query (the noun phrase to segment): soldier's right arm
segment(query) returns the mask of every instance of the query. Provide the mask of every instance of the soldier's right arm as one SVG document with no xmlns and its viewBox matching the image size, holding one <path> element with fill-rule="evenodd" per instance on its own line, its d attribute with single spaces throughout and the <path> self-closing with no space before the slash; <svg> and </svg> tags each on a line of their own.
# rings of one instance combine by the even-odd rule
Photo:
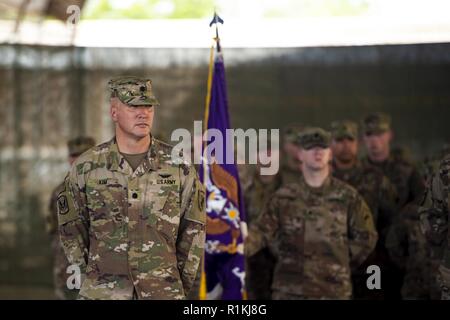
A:
<svg viewBox="0 0 450 320">
<path fill-rule="evenodd" d="M 447 194 L 446 188 L 439 173 L 437 173 L 433 178 L 423 203 L 419 210 L 421 223 L 421 228 L 427 239 L 432 245 L 441 245 L 446 238 L 448 223 L 448 217 Z"/>
<path fill-rule="evenodd" d="M 69 263 L 78 265 L 82 274 L 85 274 L 88 259 L 89 243 L 89 216 L 87 212 L 85 186 L 77 177 L 76 168 L 72 168 L 71 172 L 66 176 L 63 189 L 59 194 L 57 200 L 57 204 L 59 228 L 60 239 Z"/>
<path fill-rule="evenodd" d="M 265 247 L 274 239 L 277 232 L 279 228 L 279 218 L 280 202 L 278 197 L 274 196 L 268 202 L 259 218 L 255 222 L 249 229 L 248 236 L 245 241 L 245 252 L 246 256 L 252 256 Z"/>
</svg>

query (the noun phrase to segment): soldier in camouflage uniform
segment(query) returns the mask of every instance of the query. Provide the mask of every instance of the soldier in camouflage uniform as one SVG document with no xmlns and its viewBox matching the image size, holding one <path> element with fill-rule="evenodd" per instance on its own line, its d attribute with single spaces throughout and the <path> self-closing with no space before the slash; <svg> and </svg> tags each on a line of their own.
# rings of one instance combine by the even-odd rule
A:
<svg viewBox="0 0 450 320">
<path fill-rule="evenodd" d="M 410 210 L 402 211 L 393 224 L 387 236 L 386 243 L 390 256 L 404 274 L 403 283 L 401 289 L 401 298 L 407 300 L 423 300 L 432 299 L 431 293 L 432 289 L 430 286 L 432 281 L 431 274 L 431 270 L 430 249 L 423 234 L 420 229 L 419 213 L 416 208 L 415 210 Z"/>
<path fill-rule="evenodd" d="M 433 203 L 432 196 L 432 182 L 434 177 L 439 174 L 440 164 L 445 156 L 450 153 L 450 144 L 445 143 L 440 150 L 432 155 L 425 158 L 422 164 L 422 173 L 426 182 L 427 190 L 426 196 L 424 202 L 419 210 L 419 215 L 422 218 L 427 215 L 420 215 L 421 211 L 429 210 Z M 428 260 L 430 271 L 428 276 L 429 284 L 429 298 L 433 300 L 437 300 L 441 299 L 441 285 L 439 270 L 444 251 L 443 242 L 435 243 L 427 241 L 428 247 L 428 253 L 429 255 Z M 422 233 L 425 231 L 421 228 Z"/>
<path fill-rule="evenodd" d="M 363 127 L 364 141 L 367 152 L 367 156 L 363 161 L 363 163 L 379 168 L 391 181 L 397 189 L 398 197 L 398 202 L 397 206 L 400 210 L 406 205 L 412 203 L 418 204 L 422 200 L 425 188 L 425 184 L 423 179 L 415 165 L 408 159 L 398 155 L 394 157 L 390 151 L 390 142 L 392 138 L 391 121 L 388 115 L 381 113 L 375 113 L 367 116 L 363 121 Z"/>
<path fill-rule="evenodd" d="M 441 298 L 444 300 L 450 300 L 450 230 L 449 225 L 450 219 L 449 212 L 450 162 L 450 154 L 445 156 L 440 165 L 439 171 L 434 176 L 430 184 L 424 204 L 419 210 L 422 230 L 436 255 L 442 257 L 441 263 L 439 267 L 439 275 L 438 279 L 434 280 L 438 282 L 441 287 Z"/>
<path fill-rule="evenodd" d="M 266 246 L 274 246 L 277 259 L 272 285 L 272 299 L 350 299 L 352 292 L 351 269 L 360 266 L 376 246 L 377 236 L 370 210 L 363 199 L 354 188 L 330 175 L 330 134 L 319 128 L 305 128 L 299 137 L 300 151 L 299 156 L 302 163 L 302 174 L 297 182 L 285 184 L 275 192 L 257 222 L 251 226 L 245 247 L 247 256 L 251 256 Z"/>
<path fill-rule="evenodd" d="M 76 160 L 66 178 L 64 189 L 57 198 L 60 236 L 67 257 L 70 262 L 79 266 L 82 278 L 79 298 L 86 299 L 184 299 L 189 293 L 197 273 L 203 253 L 205 238 L 204 188 L 192 166 L 182 162 L 180 157 L 172 156 L 172 147 L 152 137 L 150 132 L 153 122 L 154 108 L 159 104 L 152 92 L 151 80 L 132 77 L 123 77 L 110 80 L 111 100 L 111 116 L 115 124 L 115 138 L 91 149 Z"/>
<path fill-rule="evenodd" d="M 395 224 L 393 230 L 389 234 L 389 239 L 392 245 L 391 251 L 394 257 L 397 256 L 398 264 L 402 265 L 406 270 L 404 285 L 402 289 L 402 296 L 406 299 L 430 299 L 435 300 L 441 298 L 441 290 L 437 280 L 439 267 L 443 252 L 443 248 L 441 244 L 435 245 L 426 241 L 419 222 L 421 209 L 418 210 L 405 211 L 402 215 L 403 220 L 401 224 Z M 439 166 L 443 157 L 448 149 L 444 146 L 440 153 L 425 159 L 422 169 L 422 175 L 429 191 L 432 178 L 435 174 L 439 172 Z M 430 193 L 428 193 L 425 201 L 431 205 Z M 405 258 L 410 253 L 414 253 L 408 257 L 407 264 Z M 422 206 L 426 207 L 429 205 L 424 202 Z"/>
<path fill-rule="evenodd" d="M 390 146 L 392 136 L 390 116 L 382 113 L 374 113 L 365 117 L 362 122 L 365 146 L 367 150 L 367 157 L 362 161 L 366 165 L 370 165 L 380 169 L 388 177 L 395 187 L 398 195 L 396 215 L 386 237 L 386 246 L 392 259 L 397 265 L 396 270 L 386 270 L 384 280 L 386 292 L 386 298 L 390 299 L 411 298 L 421 297 L 421 293 L 413 294 L 415 290 L 419 291 L 425 280 L 417 271 L 426 268 L 425 263 L 415 265 L 420 261 L 426 261 L 425 250 L 425 239 L 417 232 L 419 223 L 417 214 L 418 206 L 423 198 L 425 183 L 417 168 L 408 160 L 398 154 L 393 156 Z"/>
<path fill-rule="evenodd" d="M 375 226 L 379 236 L 377 243 L 376 248 L 364 263 L 352 273 L 353 291 L 353 299 L 383 299 L 384 295 L 383 286 L 381 290 L 368 290 L 366 283 L 368 275 L 366 271 L 368 266 L 373 265 L 378 265 L 383 271 L 391 267 L 392 263 L 385 248 L 385 237 L 394 217 L 396 208 L 396 195 L 395 188 L 388 179 L 379 169 L 372 166 L 363 165 L 358 159 L 358 127 L 356 123 L 351 121 L 336 121 L 331 124 L 332 139 L 331 148 L 333 153 L 332 172 L 333 176 L 351 185 L 357 190 L 367 203 L 371 211 Z"/>
<path fill-rule="evenodd" d="M 300 125 L 291 124 L 286 127 L 283 132 L 282 152 L 281 157 L 281 178 L 283 183 L 287 183 L 297 181 L 301 173 L 301 164 L 298 157 L 299 148 L 297 142 L 298 136 L 302 129 Z"/>
<path fill-rule="evenodd" d="M 69 265 L 60 242 L 58 230 L 58 217 L 56 205 L 56 201 L 59 193 L 64 189 L 64 182 L 63 182 L 53 190 L 50 200 L 48 213 L 46 217 L 46 229 L 51 237 L 51 244 L 53 255 L 53 276 L 55 295 L 60 300 L 70 299 L 68 300 L 75 299 L 78 293 L 78 290 L 69 290 L 66 283 L 68 278 L 67 269 Z M 69 156 L 69 164 L 72 165 L 76 158 L 95 145 L 95 140 L 90 137 L 78 137 L 67 142 Z"/>
<path fill-rule="evenodd" d="M 275 257 L 267 246 L 251 257 L 247 258 L 246 273 L 246 280 L 248 296 L 249 300 L 267 300 L 271 299 L 271 289 L 272 279 L 275 263 Z M 243 190 L 246 209 L 247 224 L 250 226 L 254 224 L 267 204 L 270 197 L 281 185 L 281 177 L 279 173 L 275 175 L 261 175 L 260 171 L 261 165 L 258 164 L 249 183 L 244 186 Z"/>
<path fill-rule="evenodd" d="M 450 143 L 445 143 L 439 151 L 434 153 L 430 156 L 426 156 L 421 164 L 421 171 L 425 181 L 427 190 L 430 188 L 433 177 L 439 172 L 440 166 L 442 160 L 446 155 L 450 153 Z"/>
</svg>

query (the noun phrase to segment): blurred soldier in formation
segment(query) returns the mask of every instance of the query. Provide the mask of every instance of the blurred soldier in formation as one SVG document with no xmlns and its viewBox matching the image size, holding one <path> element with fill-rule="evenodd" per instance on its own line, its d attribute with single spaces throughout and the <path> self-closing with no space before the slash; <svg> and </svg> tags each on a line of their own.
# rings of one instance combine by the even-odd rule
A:
<svg viewBox="0 0 450 320">
<path fill-rule="evenodd" d="M 271 299 L 271 286 L 275 263 L 275 258 L 269 247 L 265 247 L 252 257 L 247 258 L 246 275 L 246 281 L 249 300 L 267 300 Z M 244 200 L 246 208 L 247 222 L 249 226 L 253 225 L 257 220 L 265 207 L 266 207 L 271 195 L 281 186 L 281 177 L 279 173 L 275 175 L 262 175 L 260 170 L 262 166 L 259 162 L 250 181 L 243 189 L 244 193 Z M 269 155 L 274 156 L 274 153 L 279 151 L 269 149 Z M 279 158 L 275 156 L 274 158 Z"/>
<path fill-rule="evenodd" d="M 62 247 L 60 241 L 58 229 L 58 222 L 56 202 L 58 194 L 64 189 L 64 182 L 63 182 L 53 190 L 50 200 L 48 213 L 46 217 L 47 221 L 46 228 L 51 237 L 51 243 L 53 255 L 53 277 L 55 293 L 56 297 L 61 300 L 70 299 L 75 299 L 78 293 L 78 290 L 69 290 L 66 283 L 69 275 L 66 271 L 69 265 L 70 265 L 65 255 Z M 86 137 L 81 136 L 67 142 L 68 150 L 68 161 L 70 165 L 83 153 L 95 145 L 95 140 L 90 137 Z"/>
<path fill-rule="evenodd" d="M 297 140 L 300 133 L 302 129 L 302 126 L 295 124 L 291 124 L 286 127 L 283 131 L 282 140 L 282 152 L 280 156 L 281 164 L 281 178 L 283 184 L 298 181 L 301 172 L 301 164 L 298 158 L 299 148 Z"/>
<path fill-rule="evenodd" d="M 373 166 L 379 169 L 388 177 L 395 187 L 398 197 L 396 214 L 391 227 L 386 237 L 386 246 L 393 261 L 396 261 L 397 269 L 387 270 L 384 276 L 386 298 L 390 299 L 411 298 L 421 297 L 420 289 L 425 281 L 419 270 L 426 270 L 426 245 L 424 237 L 418 231 L 419 223 L 417 211 L 424 194 L 425 186 L 423 179 L 415 165 L 408 159 L 401 156 L 401 152 L 392 153 L 391 148 L 391 143 L 393 136 L 390 117 L 383 113 L 373 113 L 365 117 L 362 122 L 364 139 L 367 153 L 367 157 L 363 160 L 363 164 Z"/>
<path fill-rule="evenodd" d="M 299 179 L 295 182 L 285 184 L 274 193 L 257 221 L 251 225 L 245 248 L 247 256 L 252 256 L 264 247 L 273 246 L 277 259 L 272 284 L 272 299 L 350 299 L 352 294 L 351 269 L 362 264 L 375 247 L 377 236 L 370 210 L 363 199 L 354 188 L 331 176 L 329 163 L 331 159 L 330 134 L 320 128 L 304 128 L 297 140 L 300 147 L 299 158 L 302 167 Z"/>
<path fill-rule="evenodd" d="M 376 248 L 369 257 L 358 269 L 354 270 L 352 274 L 353 290 L 353 299 L 384 299 L 384 293 L 383 287 L 379 290 L 368 290 L 366 282 L 368 276 L 366 272 L 368 266 L 373 265 L 377 265 L 384 271 L 391 267 L 392 263 L 389 258 L 385 246 L 385 238 L 388 230 L 391 225 L 396 209 L 396 193 L 395 188 L 386 176 L 377 168 L 363 164 L 358 159 L 358 128 L 356 123 L 351 121 L 336 121 L 331 124 L 332 140 L 331 148 L 333 153 L 332 172 L 333 176 L 347 183 L 355 188 L 365 200 L 371 210 L 373 219 L 379 236 L 377 243 Z"/>
<path fill-rule="evenodd" d="M 432 266 L 431 270 L 432 284 L 436 284 L 440 286 L 441 292 L 441 298 L 444 300 L 450 300 L 450 250 L 449 203 L 450 169 L 450 153 L 443 158 L 440 164 L 439 168 L 432 178 L 429 184 L 426 197 L 422 206 L 419 210 L 422 230 L 431 247 L 431 262 Z M 436 276 L 435 269 L 439 268 L 439 272 Z"/>
</svg>

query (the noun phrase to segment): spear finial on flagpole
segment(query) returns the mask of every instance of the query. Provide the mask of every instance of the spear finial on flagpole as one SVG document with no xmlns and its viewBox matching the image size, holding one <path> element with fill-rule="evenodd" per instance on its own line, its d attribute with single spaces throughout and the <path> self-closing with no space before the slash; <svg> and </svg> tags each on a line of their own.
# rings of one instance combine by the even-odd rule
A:
<svg viewBox="0 0 450 320">
<path fill-rule="evenodd" d="M 218 25 L 219 23 L 223 24 L 224 23 L 223 19 L 221 19 L 215 11 L 214 14 L 212 21 L 210 23 L 210 27 L 214 24 L 215 24 L 216 30 L 216 38 L 215 38 L 217 45 L 217 51 L 219 52 L 221 51 L 219 34 L 218 31 Z"/>
</svg>

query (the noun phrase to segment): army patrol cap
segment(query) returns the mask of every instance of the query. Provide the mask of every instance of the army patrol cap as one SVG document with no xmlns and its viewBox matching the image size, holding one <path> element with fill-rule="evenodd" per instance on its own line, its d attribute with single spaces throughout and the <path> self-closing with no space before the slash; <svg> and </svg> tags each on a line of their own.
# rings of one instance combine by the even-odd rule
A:
<svg viewBox="0 0 450 320">
<path fill-rule="evenodd" d="M 298 142 L 298 136 L 301 132 L 303 129 L 304 128 L 300 125 L 296 124 L 291 124 L 287 126 L 286 126 L 283 131 L 283 135 L 284 141 L 297 144 Z"/>
<path fill-rule="evenodd" d="M 298 136 L 298 145 L 302 148 L 306 150 L 312 149 L 312 148 L 316 147 L 329 148 L 330 145 L 331 135 L 330 133 L 318 127 L 306 127 Z"/>
<path fill-rule="evenodd" d="M 155 96 L 153 92 L 151 79 L 146 78 L 142 78 L 131 76 L 124 76 L 111 79 L 108 83 L 109 88 L 111 92 L 111 97 L 116 97 L 122 102 L 130 106 L 159 106 L 159 103 Z"/>
<path fill-rule="evenodd" d="M 81 136 L 74 139 L 69 140 L 67 144 L 69 153 L 69 156 L 78 156 L 80 155 L 92 147 L 95 146 L 95 141 L 93 138 L 89 137 L 85 137 Z"/>
<path fill-rule="evenodd" d="M 356 123 L 352 121 L 334 121 L 331 125 L 331 130 L 332 138 L 336 140 L 348 138 L 349 139 L 356 140 L 358 136 L 358 127 Z"/>
<path fill-rule="evenodd" d="M 362 125 L 364 134 L 369 135 L 374 134 L 378 134 L 383 133 L 390 130 L 391 126 L 391 120 L 389 116 L 387 114 L 378 112 L 379 113 L 373 113 L 366 116 L 363 120 Z"/>
</svg>

